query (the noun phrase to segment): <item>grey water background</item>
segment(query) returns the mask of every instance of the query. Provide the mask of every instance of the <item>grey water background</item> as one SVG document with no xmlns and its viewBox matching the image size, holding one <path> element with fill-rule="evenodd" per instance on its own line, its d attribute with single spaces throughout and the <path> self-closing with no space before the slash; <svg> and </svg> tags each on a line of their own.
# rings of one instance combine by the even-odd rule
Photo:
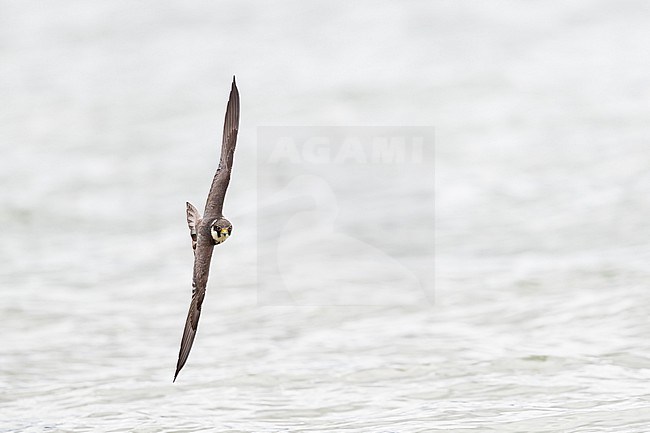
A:
<svg viewBox="0 0 650 433">
<path fill-rule="evenodd" d="M 277 432 L 281 431 L 420 432 L 448 431 L 541 432 L 647 432 L 650 428 L 650 327 L 648 323 L 650 271 L 649 77 L 650 5 L 640 1 L 343 2 L 1 1 L 0 6 L 0 431 Z M 297 297 L 269 305 L 259 303 L 258 214 L 271 226 L 292 220 L 294 208 L 260 211 L 258 172 L 275 168 L 257 161 L 257 127 L 264 125 L 430 125 L 435 127 L 435 253 L 423 252 L 421 260 L 435 263 L 435 297 L 405 299 L 398 283 L 375 305 L 339 305 L 330 298 Z M 189 297 L 192 260 L 183 211 L 186 199 L 202 207 L 215 166 L 227 91 L 232 75 L 236 73 L 242 96 L 242 122 L 234 172 L 225 210 L 234 225 L 233 238 L 216 250 L 199 334 L 189 361 L 175 385 L 171 381 Z M 328 243 L 339 225 L 331 231 L 283 230 L 284 273 L 309 269 L 300 277 L 312 282 L 327 281 L 334 267 L 369 294 L 386 265 L 368 263 L 352 276 Z M 423 226 L 418 182 L 381 192 L 399 213 L 395 233 Z M 337 180 L 350 185 L 349 193 L 334 188 L 334 200 L 377 210 L 377 192 L 358 193 L 358 172 L 332 165 Z M 372 237 L 374 211 L 340 220 L 341 230 L 364 226 Z M 385 245 L 398 259 L 410 253 L 401 238 Z M 325 251 L 316 267 L 311 252 Z M 320 238 L 310 249 L 304 239 Z"/>
</svg>

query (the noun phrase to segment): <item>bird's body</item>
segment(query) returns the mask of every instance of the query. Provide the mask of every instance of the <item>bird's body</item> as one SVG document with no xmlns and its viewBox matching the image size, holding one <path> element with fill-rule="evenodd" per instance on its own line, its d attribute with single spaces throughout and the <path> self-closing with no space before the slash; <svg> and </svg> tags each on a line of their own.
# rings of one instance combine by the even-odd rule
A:
<svg viewBox="0 0 650 433">
<path fill-rule="evenodd" d="M 187 214 L 187 220 L 194 252 L 194 261 L 192 287 L 192 298 L 186 321 L 174 377 L 174 381 L 183 367 L 189 355 L 196 333 L 206 289 L 214 246 L 223 243 L 230 235 L 232 231 L 232 225 L 222 214 L 223 205 L 227 188 L 229 183 L 239 125 L 239 93 L 233 76 L 230 95 L 226 111 L 219 166 L 213 179 L 202 218 L 197 209 L 188 202 L 186 210 Z"/>
</svg>

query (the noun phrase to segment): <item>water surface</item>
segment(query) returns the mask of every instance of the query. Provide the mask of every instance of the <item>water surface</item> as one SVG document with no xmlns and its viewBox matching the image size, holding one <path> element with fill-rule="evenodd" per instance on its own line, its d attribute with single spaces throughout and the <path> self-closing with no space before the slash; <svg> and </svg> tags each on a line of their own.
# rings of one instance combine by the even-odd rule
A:
<svg viewBox="0 0 650 433">
<path fill-rule="evenodd" d="M 552 432 L 647 432 L 650 421 L 649 270 L 650 198 L 648 8 L 645 2 L 354 2 L 165 2 L 0 1 L 0 277 L 2 330 L 0 358 L 0 432 L 66 431 L 221 432 L 433 432 L 437 431 Z M 272 303 L 258 303 L 258 252 L 257 127 L 263 125 L 429 125 L 435 127 L 435 255 L 425 250 L 414 258 L 436 265 L 435 296 L 410 296 L 400 283 L 374 303 L 341 306 L 326 295 L 332 284 Z M 236 72 L 242 95 L 242 128 L 226 210 L 235 227 L 232 239 L 216 250 L 199 334 L 189 361 L 175 385 L 171 381 L 189 297 L 192 257 L 184 219 L 185 200 L 202 205 L 214 170 L 228 83 Z M 399 228 L 422 226 L 421 192 L 413 183 L 378 192 L 355 171 L 334 166 L 336 178 L 349 192 L 335 189 L 346 235 L 366 239 L 376 234 L 367 214 L 346 212 L 346 202 L 374 211 L 390 204 L 400 215 Z M 283 232 L 284 272 L 310 271 L 299 278 L 325 283 L 349 252 L 331 247 L 328 232 L 297 230 Z M 371 290 L 386 266 L 371 260 L 337 288 Z M 383 247 L 400 261 L 415 255 L 402 239 Z M 294 215 L 280 206 L 266 223 L 279 225 Z"/>
</svg>

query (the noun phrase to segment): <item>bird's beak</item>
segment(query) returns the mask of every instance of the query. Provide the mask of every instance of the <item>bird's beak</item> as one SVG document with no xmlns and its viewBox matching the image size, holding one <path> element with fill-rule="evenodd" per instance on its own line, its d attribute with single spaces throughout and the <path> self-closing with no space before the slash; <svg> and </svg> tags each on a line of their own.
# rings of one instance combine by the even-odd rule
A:
<svg viewBox="0 0 650 433">
<path fill-rule="evenodd" d="M 220 230 L 220 234 L 223 236 L 228 237 L 229 235 L 228 229 L 226 228 L 224 228 Z"/>
</svg>

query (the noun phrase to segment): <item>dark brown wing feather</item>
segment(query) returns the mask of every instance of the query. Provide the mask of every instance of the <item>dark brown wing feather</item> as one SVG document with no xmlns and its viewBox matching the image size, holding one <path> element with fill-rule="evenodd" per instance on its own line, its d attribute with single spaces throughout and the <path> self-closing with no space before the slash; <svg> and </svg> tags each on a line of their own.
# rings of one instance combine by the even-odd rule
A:
<svg viewBox="0 0 650 433">
<path fill-rule="evenodd" d="M 239 95 L 234 76 L 233 79 L 225 116 L 220 160 L 218 168 L 213 180 L 208 196 L 204 213 L 204 218 L 214 218 L 222 216 L 223 205 L 227 189 L 230 179 L 231 171 L 239 126 L 240 108 L 240 102 Z"/>
<path fill-rule="evenodd" d="M 202 306 L 205 295 L 208 278 L 209 274 L 211 259 L 214 247 L 210 241 L 209 234 L 209 227 L 203 226 L 199 228 L 198 240 L 194 258 L 192 299 L 187 316 L 174 378 L 174 381 L 187 360 L 196 335 Z"/>
<path fill-rule="evenodd" d="M 196 291 L 192 298 L 186 321 L 182 339 L 175 373 L 173 381 L 175 381 L 180 371 L 185 364 L 189 355 L 191 347 L 192 347 L 197 330 L 201 309 L 197 302 L 197 293 Z"/>
</svg>

